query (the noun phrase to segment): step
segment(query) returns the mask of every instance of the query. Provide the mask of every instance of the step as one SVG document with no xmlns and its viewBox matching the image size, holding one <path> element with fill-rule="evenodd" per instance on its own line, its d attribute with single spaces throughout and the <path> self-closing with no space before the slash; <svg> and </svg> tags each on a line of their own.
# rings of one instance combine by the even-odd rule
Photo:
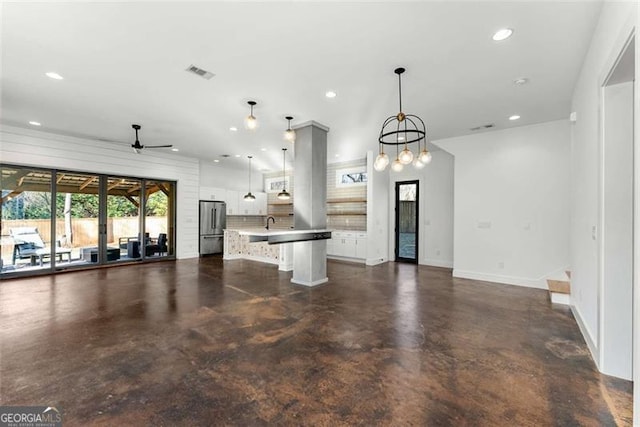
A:
<svg viewBox="0 0 640 427">
<path fill-rule="evenodd" d="M 570 281 L 549 279 L 548 278 L 547 282 L 550 294 L 550 298 L 552 303 L 568 305 L 570 304 Z"/>
</svg>

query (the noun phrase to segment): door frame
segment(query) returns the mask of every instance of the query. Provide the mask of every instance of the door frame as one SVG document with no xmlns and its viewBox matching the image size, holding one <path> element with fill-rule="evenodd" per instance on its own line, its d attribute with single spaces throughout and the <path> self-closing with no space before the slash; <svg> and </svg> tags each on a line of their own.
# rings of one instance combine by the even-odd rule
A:
<svg viewBox="0 0 640 427">
<path fill-rule="evenodd" d="M 419 226 L 420 222 L 419 220 L 420 204 L 419 193 L 420 195 L 419 179 L 414 180 L 400 181 L 395 181 L 395 193 L 394 198 L 395 202 L 394 211 L 394 224 L 395 222 L 394 231 L 394 260 L 397 262 L 402 262 L 418 264 L 419 256 Z M 403 258 L 399 256 L 399 213 L 398 215 L 399 207 L 399 186 L 409 184 L 416 184 L 415 217 L 415 250 L 415 259 L 407 258 Z"/>
</svg>

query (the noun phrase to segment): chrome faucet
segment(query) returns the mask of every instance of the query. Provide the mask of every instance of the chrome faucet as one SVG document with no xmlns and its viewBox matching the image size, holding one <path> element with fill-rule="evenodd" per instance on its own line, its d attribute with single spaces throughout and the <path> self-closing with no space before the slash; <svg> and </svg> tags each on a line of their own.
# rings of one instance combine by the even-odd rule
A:
<svg viewBox="0 0 640 427">
<path fill-rule="evenodd" d="M 275 225 L 275 218 L 273 216 L 269 216 L 267 219 L 266 227 L 265 227 L 268 231 L 269 229 L 269 220 L 272 220 Z"/>
</svg>

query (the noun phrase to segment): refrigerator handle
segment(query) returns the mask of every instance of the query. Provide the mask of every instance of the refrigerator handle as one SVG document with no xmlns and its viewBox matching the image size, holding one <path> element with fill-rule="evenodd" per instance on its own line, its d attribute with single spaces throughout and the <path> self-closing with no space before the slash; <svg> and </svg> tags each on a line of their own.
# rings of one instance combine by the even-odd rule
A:
<svg viewBox="0 0 640 427">
<path fill-rule="evenodd" d="M 212 211 L 212 217 L 213 229 L 215 230 L 217 228 L 216 225 L 216 221 L 217 209 L 214 208 Z"/>
</svg>

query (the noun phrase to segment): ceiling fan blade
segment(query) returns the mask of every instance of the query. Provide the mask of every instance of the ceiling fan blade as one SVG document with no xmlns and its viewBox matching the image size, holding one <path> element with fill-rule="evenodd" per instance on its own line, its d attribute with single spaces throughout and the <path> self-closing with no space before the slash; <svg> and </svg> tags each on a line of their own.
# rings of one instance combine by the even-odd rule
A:
<svg viewBox="0 0 640 427">
<path fill-rule="evenodd" d="M 143 147 L 148 148 L 170 148 L 174 146 L 171 144 L 169 145 L 146 145 Z"/>
</svg>

